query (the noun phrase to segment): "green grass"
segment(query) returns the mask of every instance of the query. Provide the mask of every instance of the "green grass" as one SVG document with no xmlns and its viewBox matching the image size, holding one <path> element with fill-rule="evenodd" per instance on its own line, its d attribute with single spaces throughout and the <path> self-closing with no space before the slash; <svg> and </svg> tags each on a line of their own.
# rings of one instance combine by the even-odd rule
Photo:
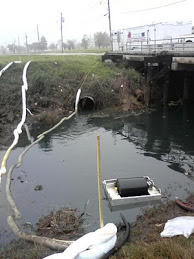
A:
<svg viewBox="0 0 194 259">
<path fill-rule="evenodd" d="M 2 55 L 4 56 L 0 56 L 0 69 L 1 69 L 7 64 L 10 62 L 18 60 L 23 62 L 23 66 L 27 61 L 31 60 L 31 62 L 38 62 L 40 65 L 41 70 L 48 72 L 47 68 L 52 69 L 55 74 L 58 73 L 61 75 L 63 70 L 63 73 L 71 76 L 73 74 L 78 74 L 78 73 L 82 75 L 93 74 L 97 75 L 100 79 L 114 75 L 115 73 L 120 71 L 118 68 L 112 67 L 111 68 L 105 64 L 101 62 L 101 56 L 97 56 L 69 55 L 62 56 L 44 55 L 14 55 L 6 56 Z M 57 64 L 61 66 L 59 68 Z M 51 64 L 52 62 L 52 66 L 51 68 Z"/>
<path fill-rule="evenodd" d="M 8 246 L 0 255 L 0 259 L 39 259 L 45 257 L 50 254 L 54 253 L 54 252 L 44 246 L 38 245 L 40 244 L 33 244 L 20 239 L 16 241 L 15 241 Z"/>
<path fill-rule="evenodd" d="M 37 74 L 43 75 L 49 77 L 65 79 L 68 78 L 72 78 L 80 80 L 84 80 L 86 76 L 93 78 L 97 78 L 104 82 L 108 82 L 116 77 L 120 71 L 120 69 L 116 67 L 112 66 L 112 67 L 106 65 L 105 63 L 101 62 L 101 56 L 85 56 L 79 55 L 73 56 L 69 55 L 65 56 L 35 55 L 29 56 L 23 55 L 21 56 L 0 56 L 0 70 L 7 64 L 15 60 L 19 60 L 22 61 L 22 65 L 14 64 L 14 66 L 16 69 L 23 66 L 27 61 L 31 60 L 31 64 L 29 68 L 29 74 L 31 70 L 32 71 Z"/>
<path fill-rule="evenodd" d="M 27 61 L 32 60 L 27 72 L 29 87 L 29 94 L 34 94 L 36 93 L 47 96 L 48 94 L 53 95 L 59 90 L 59 85 L 63 91 L 63 100 L 69 99 L 68 96 L 72 96 L 74 98 L 77 90 L 82 86 L 82 94 L 89 94 L 95 98 L 96 102 L 102 108 L 113 106 L 118 106 L 120 103 L 119 99 L 120 95 L 121 85 L 125 85 L 127 92 L 129 88 L 135 92 L 136 90 L 136 85 L 141 87 L 142 83 L 142 77 L 133 69 L 126 69 L 123 67 L 112 64 L 107 64 L 101 61 L 101 55 L 7 55 L 9 56 L 3 55 L 0 58 L 0 71 L 7 63 L 18 60 L 23 62 L 19 64 L 14 64 L 5 72 L 1 78 L 1 82 L 8 84 L 20 84 L 23 68 Z M 73 105 L 74 99 L 70 100 L 70 105 Z"/>
<path fill-rule="evenodd" d="M 101 49 L 97 48 L 94 48 L 90 49 L 82 49 L 68 50 L 64 50 L 64 53 L 102 53 L 110 51 L 110 49 L 108 48 L 99 48 Z"/>
<path fill-rule="evenodd" d="M 117 255 L 111 257 L 111 259 L 120 259 L 124 258 L 133 259 L 193 259 L 194 253 L 194 239 L 192 236 L 191 238 L 187 240 L 186 238 L 182 237 L 175 237 L 171 238 L 163 238 L 165 239 L 160 238 L 160 240 L 153 242 L 149 243 L 143 242 L 128 243 L 121 249 Z"/>
<path fill-rule="evenodd" d="M 15 60 L 26 61 L 30 60 L 37 61 L 54 60 L 57 58 L 58 60 L 63 59 L 68 56 L 74 56 L 83 57 L 85 56 L 81 54 L 84 53 L 96 53 L 96 56 L 99 56 L 99 54 L 104 53 L 111 50 L 110 49 L 106 48 L 104 48 L 102 49 L 84 49 L 68 50 L 64 50 L 64 54 L 63 52 L 62 54 L 60 50 L 53 53 L 54 52 L 46 52 L 38 54 L 39 53 L 32 53 L 26 54 L 28 53 L 20 54 L 0 55 L 0 62 L 10 62 Z M 73 55 L 71 54 L 76 54 L 74 53 L 78 53 L 81 55 Z M 91 57 L 94 55 L 90 56 Z"/>
</svg>

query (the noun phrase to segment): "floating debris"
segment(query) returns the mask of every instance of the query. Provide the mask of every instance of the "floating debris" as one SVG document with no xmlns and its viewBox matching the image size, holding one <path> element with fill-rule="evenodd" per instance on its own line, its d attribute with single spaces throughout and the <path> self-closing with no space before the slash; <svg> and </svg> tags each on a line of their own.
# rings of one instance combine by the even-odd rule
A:
<svg viewBox="0 0 194 259">
<path fill-rule="evenodd" d="M 83 222 L 82 215 L 82 213 L 79 217 L 78 212 L 76 209 L 68 208 L 63 208 L 57 211 L 53 211 L 47 216 L 39 220 L 37 231 L 36 230 L 37 235 L 51 237 L 55 237 L 61 235 L 65 235 L 70 233 L 73 235 L 78 234 L 76 233 L 80 231 L 80 227 Z"/>
<path fill-rule="evenodd" d="M 39 185 L 35 186 L 34 190 L 36 191 L 40 191 L 43 190 L 43 186 L 42 185 Z"/>
</svg>

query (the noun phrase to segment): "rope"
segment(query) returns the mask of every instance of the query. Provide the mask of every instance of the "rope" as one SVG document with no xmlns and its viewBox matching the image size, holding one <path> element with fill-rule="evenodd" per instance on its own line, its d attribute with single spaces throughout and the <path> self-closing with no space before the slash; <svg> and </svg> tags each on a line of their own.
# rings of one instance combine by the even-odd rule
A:
<svg viewBox="0 0 194 259">
<path fill-rule="evenodd" d="M 23 81 L 22 90 L 22 118 L 20 122 L 17 126 L 13 133 L 14 135 L 14 140 L 10 147 L 8 149 L 4 156 L 1 164 L 0 175 L 0 184 L 1 182 L 1 176 L 2 174 L 6 174 L 6 167 L 8 158 L 13 148 L 17 145 L 19 138 L 19 134 L 23 133 L 22 132 L 22 127 L 25 122 L 26 118 L 26 91 L 28 90 L 28 86 L 26 77 L 27 69 L 31 61 L 28 61 L 25 66 L 23 71 L 23 75 L 22 77 Z M 9 65 L 10 67 L 10 64 L 6 65 L 8 66 Z M 12 61 L 11 65 L 13 63 Z"/>
<path fill-rule="evenodd" d="M 61 250 L 63 250 L 69 246 L 73 241 L 67 241 L 55 239 L 39 236 L 35 235 L 27 234 L 19 229 L 14 220 L 12 216 L 10 214 L 7 219 L 8 224 L 15 234 L 22 239 L 28 241 L 35 243 L 40 243 L 38 244 L 44 245 L 52 249 Z"/>
<path fill-rule="evenodd" d="M 19 123 L 17 127 L 14 131 L 13 133 L 14 135 L 14 140 L 12 144 L 8 149 L 4 156 L 1 164 L 0 173 L 0 184 L 1 182 L 1 177 L 4 173 L 5 175 L 7 171 L 6 169 L 7 161 L 12 150 L 17 144 L 19 139 L 19 134 L 23 133 L 21 129 L 26 119 L 26 110 L 28 110 L 28 108 L 26 106 L 26 91 L 28 90 L 27 77 L 26 78 L 27 69 L 31 61 L 28 61 L 25 66 L 23 71 L 23 75 L 22 77 L 23 81 L 22 92 L 22 102 L 23 110 L 21 122 Z M 89 74 L 94 68 L 98 63 L 96 63 L 85 76 L 83 81 L 77 93 L 76 98 L 75 107 L 75 111 L 67 117 L 65 117 L 58 123 L 55 126 L 39 135 L 37 138 L 40 138 L 46 134 L 47 134 L 55 129 L 60 125 L 66 120 L 70 119 L 72 117 L 76 114 L 78 110 L 78 106 L 79 100 L 81 93 L 81 89 L 87 78 Z M 5 66 L 0 72 L 0 75 L 14 63 L 20 63 L 20 61 L 14 61 Z"/>
<path fill-rule="evenodd" d="M 9 170 L 8 172 L 6 184 L 6 194 L 8 202 L 9 203 L 12 210 L 13 210 L 14 216 L 17 219 L 21 218 L 21 214 L 17 208 L 17 206 L 13 198 L 12 197 L 10 189 L 11 182 L 11 178 L 12 174 L 13 171 L 16 166 L 17 165 L 12 165 Z"/>
<path fill-rule="evenodd" d="M 23 239 L 28 241 L 37 243 L 42 244 L 53 249 L 63 250 L 69 246 L 73 241 L 67 241 L 55 239 L 52 239 L 45 237 L 33 235 L 28 234 L 20 230 L 16 223 L 15 224 L 15 219 L 21 218 L 21 214 L 17 207 L 17 206 L 11 194 L 10 188 L 11 184 L 11 179 L 13 171 L 16 167 L 20 167 L 23 161 L 23 157 L 32 146 L 36 144 L 44 138 L 46 134 L 47 134 L 54 130 L 66 120 L 68 120 L 76 114 L 78 110 L 78 105 L 81 92 L 81 88 L 86 79 L 88 75 L 86 75 L 85 79 L 81 86 L 77 92 L 76 97 L 75 107 L 75 111 L 67 117 L 62 118 L 60 122 L 53 127 L 39 135 L 38 135 L 37 139 L 33 142 L 22 152 L 18 158 L 17 164 L 12 165 L 9 170 L 7 175 L 6 190 L 6 195 L 14 216 L 8 216 L 7 220 L 8 224 L 15 234 L 19 237 Z M 16 129 L 14 131 L 14 140 L 12 144 L 8 149 L 2 161 L 0 172 L 0 183 L 1 181 L 1 175 L 6 173 L 6 168 L 7 160 L 9 156 L 11 151 L 15 146 L 18 142 L 19 138 L 19 134 L 23 133 L 21 129 L 24 124 L 29 139 L 30 135 L 27 127 L 25 124 L 27 107 L 26 106 L 26 92 L 28 89 L 27 79 L 26 77 L 27 69 L 31 61 L 26 63 L 23 71 L 23 75 L 22 80 L 23 78 L 22 95 L 22 105 L 23 109 L 22 118 Z M 6 69 L 12 64 L 13 63 L 6 65 Z"/>
<path fill-rule="evenodd" d="M 12 64 L 17 63 L 21 63 L 21 61 L 15 61 L 11 62 L 4 67 L 0 72 L 0 78 L 2 76 L 3 72 L 5 72 Z"/>
<path fill-rule="evenodd" d="M 31 235 L 24 232 L 19 229 L 14 220 L 14 219 L 18 219 L 21 218 L 21 214 L 17 207 L 17 206 L 11 194 L 10 188 L 12 175 L 14 169 L 20 167 L 22 163 L 23 157 L 32 146 L 36 144 L 41 140 L 45 137 L 44 136 L 56 128 L 65 120 L 69 119 L 74 115 L 76 114 L 77 108 L 76 106 L 76 111 L 74 112 L 69 116 L 64 118 L 57 124 L 52 128 L 51 129 L 46 131 L 39 135 L 37 139 L 32 143 L 22 152 L 18 158 L 18 160 L 17 164 L 11 166 L 8 172 L 7 176 L 6 189 L 6 193 L 7 199 L 14 214 L 14 217 L 10 215 L 7 219 L 8 224 L 15 234 L 19 237 L 27 241 L 38 243 L 46 246 L 53 249 L 63 250 L 69 246 L 73 241 L 60 240 L 56 239 L 39 236 L 35 235 Z M 78 89 L 78 93 L 76 97 L 77 98 L 80 91 Z"/>
<path fill-rule="evenodd" d="M 76 103 L 75 110 L 72 114 L 67 117 L 65 117 L 58 123 L 55 126 L 39 135 L 36 140 L 32 143 L 22 152 L 18 158 L 18 160 L 17 164 L 11 166 L 9 171 L 8 172 L 6 186 L 6 193 L 7 199 L 14 214 L 14 217 L 10 215 L 7 219 L 8 224 L 15 234 L 19 237 L 27 241 L 39 243 L 51 248 L 54 249 L 64 250 L 66 248 L 73 242 L 71 241 L 67 241 L 42 237 L 35 235 L 26 234 L 25 232 L 22 232 L 16 224 L 14 220 L 15 219 L 17 219 L 21 218 L 21 214 L 19 210 L 17 209 L 17 205 L 12 197 L 10 189 L 12 173 L 14 169 L 20 167 L 22 163 L 23 159 L 23 157 L 32 146 L 38 143 L 38 142 L 44 138 L 44 136 L 56 128 L 65 120 L 67 120 L 77 113 L 78 108 L 77 108 L 81 91 L 81 89 L 79 89 L 76 96 Z"/>
</svg>

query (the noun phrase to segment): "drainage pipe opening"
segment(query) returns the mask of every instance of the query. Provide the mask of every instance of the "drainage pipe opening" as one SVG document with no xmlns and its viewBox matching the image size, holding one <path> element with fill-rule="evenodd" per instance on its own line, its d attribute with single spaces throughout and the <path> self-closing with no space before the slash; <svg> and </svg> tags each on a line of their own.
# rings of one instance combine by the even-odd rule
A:
<svg viewBox="0 0 194 259">
<path fill-rule="evenodd" d="M 84 111 L 90 111 L 94 110 L 95 106 L 95 102 L 93 98 L 94 97 L 88 96 L 83 96 L 82 98 L 81 96 L 78 106 L 79 110 Z"/>
</svg>

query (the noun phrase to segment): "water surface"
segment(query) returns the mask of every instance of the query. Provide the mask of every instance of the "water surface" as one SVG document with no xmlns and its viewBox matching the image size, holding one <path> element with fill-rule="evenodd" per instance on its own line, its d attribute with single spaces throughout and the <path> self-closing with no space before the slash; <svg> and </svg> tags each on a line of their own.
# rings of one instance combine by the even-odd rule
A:
<svg viewBox="0 0 194 259">
<path fill-rule="evenodd" d="M 14 170 L 11 188 L 12 194 L 23 216 L 17 223 L 21 225 L 26 222 L 31 222 L 35 228 L 39 219 L 51 211 L 66 207 L 72 207 L 85 212 L 84 226 L 86 231 L 90 231 L 99 227 L 97 176 L 96 137 L 100 134 L 101 144 L 101 161 L 102 179 L 141 176 L 147 175 L 154 179 L 155 184 L 167 195 L 173 199 L 177 196 L 184 199 L 193 191 L 194 183 L 194 172 L 193 168 L 194 156 L 194 122 L 192 110 L 176 108 L 172 110 L 160 110 L 143 113 L 96 117 L 92 114 L 81 114 L 64 123 L 58 128 L 29 150 L 24 157 L 22 166 Z M 5 191 L 6 176 L 3 176 L 0 193 L 0 243 L 2 247 L 15 237 L 7 225 L 6 218 L 11 212 L 6 200 Z M 20 141 L 11 154 L 8 163 L 8 168 L 17 161 L 19 154 L 30 144 L 24 130 Z M 108 205 L 108 201 L 103 199 L 104 223 L 111 222 L 118 223 L 120 219 L 120 211 L 111 211 Z M 129 222 L 133 222 L 136 218 L 147 206 L 133 208 L 121 211 Z M 41 128 L 29 133 L 35 138 L 42 132 Z M 33 189 L 38 185 L 42 185 L 43 189 L 37 192 Z M 1 161 L 6 150 L 0 150 Z"/>
</svg>

